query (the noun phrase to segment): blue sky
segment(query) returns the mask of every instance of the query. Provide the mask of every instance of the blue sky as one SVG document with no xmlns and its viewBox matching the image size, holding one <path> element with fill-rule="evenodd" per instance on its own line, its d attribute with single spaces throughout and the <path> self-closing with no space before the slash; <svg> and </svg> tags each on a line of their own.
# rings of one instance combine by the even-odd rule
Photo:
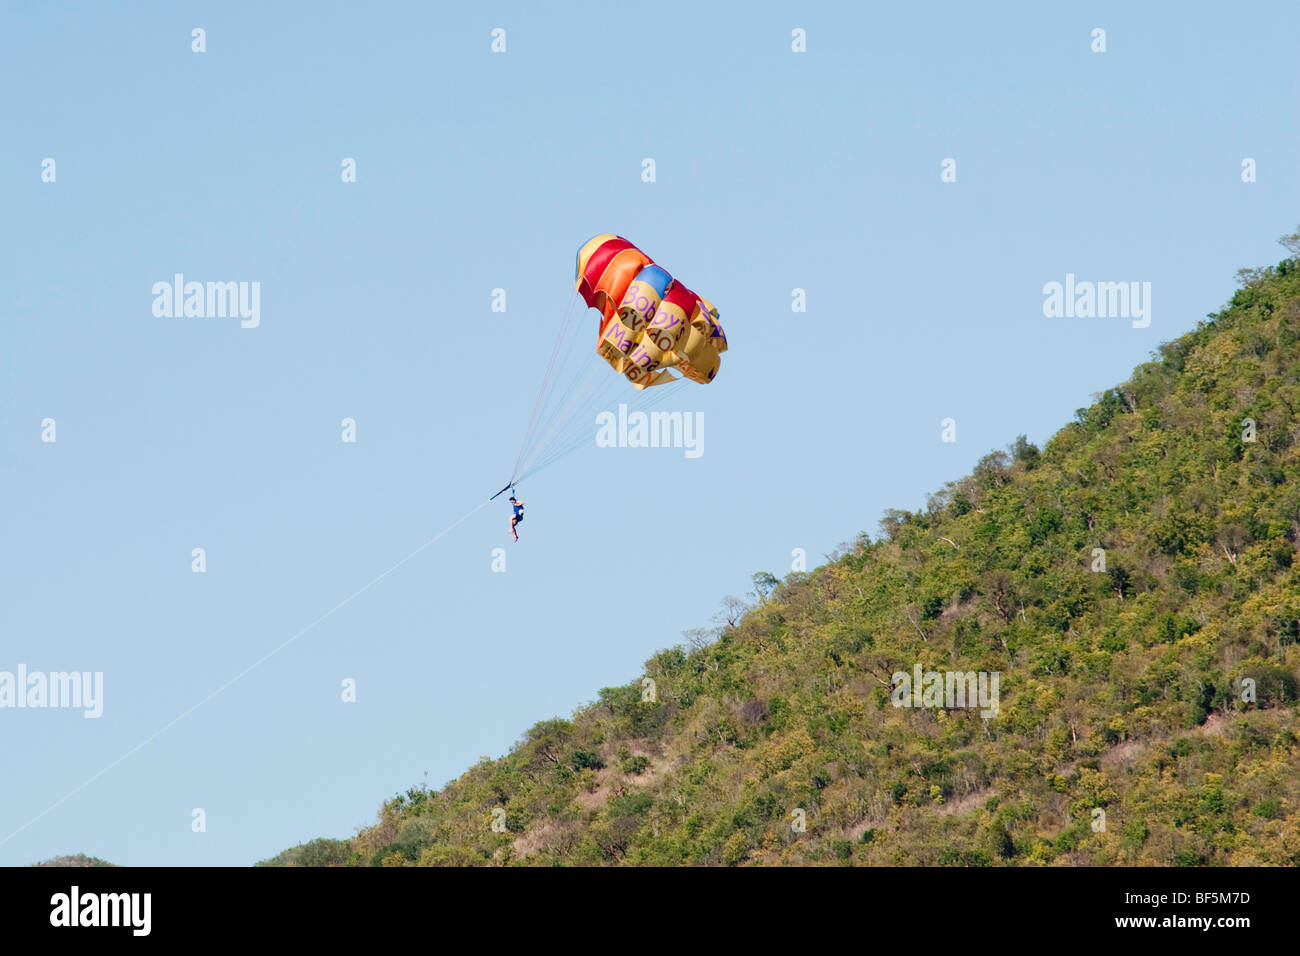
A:
<svg viewBox="0 0 1300 956">
<path fill-rule="evenodd" d="M 1005 4 L 992 11 L 901 4 L 553 5 L 134 4 L 123 7 L 16 3 L 0 11 L 0 253 L 6 289 L 0 309 L 0 671 L 103 671 L 104 713 L 0 708 L 0 865 L 83 851 L 122 864 L 245 865 L 315 836 L 346 836 L 373 820 L 382 800 L 424 780 L 437 787 L 485 755 L 502 755 L 526 728 L 637 677 L 642 660 L 710 620 L 724 594 L 744 594 L 754 570 L 787 574 L 795 547 L 814 563 L 893 507 L 911 507 L 1021 432 L 1042 443 L 1081 406 L 1228 299 L 1238 267 L 1277 262 L 1276 238 L 1300 222 L 1297 44 L 1289 3 L 1256 4 L 1248 15 L 1211 4 Z M 593 442 L 519 488 L 529 513 L 514 546 L 503 499 L 478 511 L 333 613 L 313 622 L 478 506 L 509 474 L 570 289 L 575 249 L 605 231 L 625 235 L 718 307 L 732 347 L 714 384 L 682 387 L 666 408 L 704 414 L 705 453 L 692 461 L 678 449 L 598 449 Z M 1065 278 L 1152 283 L 1152 323 L 1044 317 L 1042 288 Z M 193 280 L 260 282 L 262 321 L 154 317 L 152 286 L 178 272 Z M 508 548 L 506 573 L 492 573 L 492 548 Z M 943 418 L 957 419 L 957 442 L 939 440 Z M 1258 182 L 1241 182 L 1243 158 L 1256 159 Z M 491 312 L 492 289 L 507 290 L 507 312 Z M 206 53 L 191 52 L 192 28 L 206 29 Z M 343 159 L 356 159 L 357 182 L 340 182 Z M 194 547 L 206 549 L 207 572 L 190 571 Z M 340 441 L 344 417 L 357 421 L 357 442 Z M 791 52 L 792 29 L 806 30 L 807 52 Z M 806 289 L 807 312 L 792 312 L 792 289 Z M 1090 51 L 1095 27 L 1106 29 L 1106 53 Z M 57 442 L 41 441 L 43 419 L 55 419 Z M 490 51 L 496 27 L 506 30 L 506 53 Z M 346 678 L 356 680 L 357 702 L 340 701 Z M 939 180 L 950 156 L 958 181 Z"/>
</svg>

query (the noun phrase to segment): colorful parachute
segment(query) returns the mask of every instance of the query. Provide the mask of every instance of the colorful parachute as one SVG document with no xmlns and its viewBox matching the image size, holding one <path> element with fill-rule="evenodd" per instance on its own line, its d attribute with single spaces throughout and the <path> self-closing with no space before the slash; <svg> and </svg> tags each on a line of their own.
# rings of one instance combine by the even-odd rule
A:
<svg viewBox="0 0 1300 956">
<path fill-rule="evenodd" d="M 727 350 L 727 340 L 718 319 L 718 310 L 707 300 L 690 291 L 625 238 L 606 234 L 591 239 L 577 252 L 576 287 L 588 306 L 603 313 L 597 343 L 597 353 L 639 390 L 678 379 L 669 369 L 676 368 L 681 376 L 703 385 L 713 381 L 720 367 L 720 355 Z"/>
</svg>

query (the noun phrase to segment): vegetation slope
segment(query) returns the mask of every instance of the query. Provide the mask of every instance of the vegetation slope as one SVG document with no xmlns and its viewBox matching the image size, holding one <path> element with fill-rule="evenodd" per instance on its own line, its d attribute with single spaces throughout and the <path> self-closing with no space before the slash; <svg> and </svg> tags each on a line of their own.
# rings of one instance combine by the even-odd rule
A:
<svg viewBox="0 0 1300 956">
<path fill-rule="evenodd" d="M 65 868 L 112 867 L 116 865 L 100 859 L 79 853 L 72 855 L 68 855 L 52 858 L 48 860 L 33 864 L 34 867 L 61 867 Z"/>
</svg>

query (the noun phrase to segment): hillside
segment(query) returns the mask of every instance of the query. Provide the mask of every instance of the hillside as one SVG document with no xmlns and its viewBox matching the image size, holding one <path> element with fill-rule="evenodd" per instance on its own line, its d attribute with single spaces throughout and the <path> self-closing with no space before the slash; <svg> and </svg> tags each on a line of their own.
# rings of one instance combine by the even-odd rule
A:
<svg viewBox="0 0 1300 956">
<path fill-rule="evenodd" d="M 32 864 L 35 867 L 61 867 L 65 868 L 114 867 L 116 865 L 101 859 L 80 854 L 67 855 Z"/>
<path fill-rule="evenodd" d="M 1300 258 L 1274 267 L 1245 271 L 1228 307 L 1155 354 L 1038 449 L 1022 438 L 935 494 L 920 512 L 889 511 L 874 539 L 862 533 L 826 565 L 782 580 L 757 573 L 752 605 L 733 611 L 709 640 L 661 651 L 644 665 L 655 699 L 643 702 L 643 680 L 605 689 L 571 718 L 539 722 L 504 758 L 482 761 L 439 791 L 411 790 L 383 804 L 377 823 L 348 840 L 320 840 L 286 851 L 265 865 L 698 864 L 1300 865 L 1300 738 L 1296 731 L 1300 625 L 1300 417 Z M 986 719 L 977 706 L 893 706 L 894 674 L 911 675 L 920 670 L 997 673 L 998 711 Z"/>
</svg>

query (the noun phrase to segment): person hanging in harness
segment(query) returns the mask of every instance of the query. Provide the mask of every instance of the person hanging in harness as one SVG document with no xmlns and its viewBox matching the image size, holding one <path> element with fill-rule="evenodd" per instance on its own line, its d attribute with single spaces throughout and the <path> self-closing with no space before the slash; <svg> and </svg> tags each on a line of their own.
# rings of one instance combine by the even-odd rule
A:
<svg viewBox="0 0 1300 956">
<path fill-rule="evenodd" d="M 524 503 L 511 496 L 509 499 L 513 512 L 510 522 L 510 528 L 514 541 L 518 542 L 517 525 L 523 521 Z"/>
</svg>

